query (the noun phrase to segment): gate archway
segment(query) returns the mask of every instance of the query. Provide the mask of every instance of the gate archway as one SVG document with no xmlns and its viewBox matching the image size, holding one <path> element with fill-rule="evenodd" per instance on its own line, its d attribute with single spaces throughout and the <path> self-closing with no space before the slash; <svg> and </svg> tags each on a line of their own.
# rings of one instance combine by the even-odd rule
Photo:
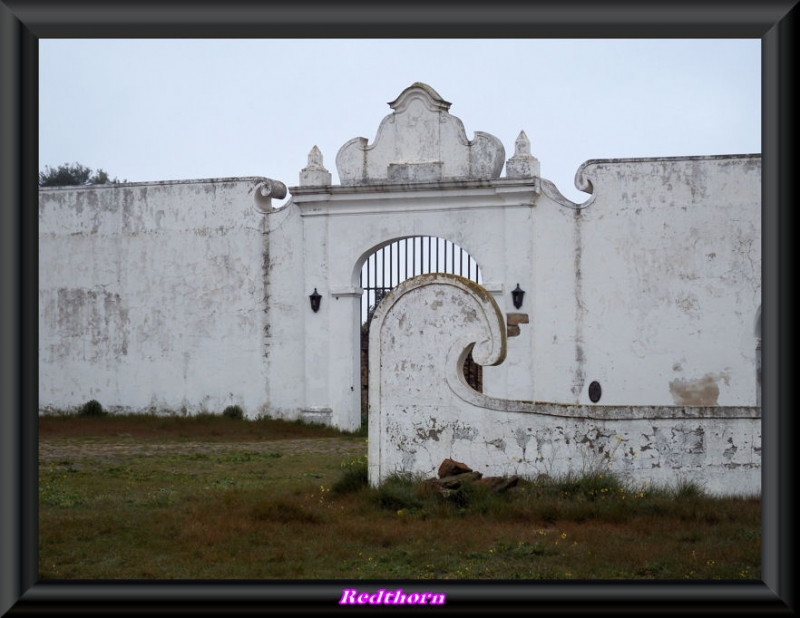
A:
<svg viewBox="0 0 800 618">
<path fill-rule="evenodd" d="M 371 310 L 386 292 L 405 280 L 420 274 L 455 274 L 476 282 L 495 298 L 501 308 L 510 311 L 510 291 L 518 284 L 527 291 L 534 290 L 533 252 L 534 208 L 541 193 L 537 164 L 522 133 L 504 179 L 500 177 L 506 156 L 500 139 L 480 131 L 470 140 L 461 121 L 447 112 L 451 105 L 425 84 L 415 83 L 390 104 L 394 112 L 383 119 L 373 142 L 357 136 L 342 146 L 335 157 L 340 184 L 335 186 L 318 149 L 311 149 L 308 166 L 300 172 L 300 186 L 291 188 L 292 206 L 273 226 L 281 232 L 270 238 L 269 255 L 294 266 L 297 280 L 285 277 L 286 286 L 275 285 L 271 305 L 278 312 L 302 299 L 307 308 L 302 317 L 302 345 L 294 341 L 292 320 L 271 319 L 270 337 L 279 336 L 298 348 L 298 355 L 287 354 L 286 363 L 293 363 L 304 378 L 295 386 L 276 379 L 269 383 L 270 392 L 291 393 L 304 418 L 355 431 L 363 421 L 361 397 L 368 376 L 361 368 L 360 334 Z M 474 368 L 472 384 L 488 396 L 533 399 L 532 366 L 533 330 L 528 328 L 514 343 L 513 354 L 503 366 Z M 315 312 L 306 298 L 318 289 L 321 305 Z M 527 319 L 528 306 L 524 307 L 512 320 Z M 302 248 L 291 239 L 303 238 Z"/>
<path fill-rule="evenodd" d="M 367 256 L 361 268 L 361 286 L 363 290 L 361 302 L 360 327 L 361 409 L 363 418 L 367 412 L 368 392 L 368 353 L 369 327 L 374 311 L 389 291 L 404 281 L 418 275 L 432 273 L 457 274 L 479 284 L 483 283 L 480 265 L 465 249 L 444 238 L 432 236 L 410 236 L 395 240 L 380 246 Z M 464 374 L 471 387 L 479 392 L 483 391 L 483 376 L 482 367 L 474 362 L 470 353 L 465 362 Z"/>
</svg>

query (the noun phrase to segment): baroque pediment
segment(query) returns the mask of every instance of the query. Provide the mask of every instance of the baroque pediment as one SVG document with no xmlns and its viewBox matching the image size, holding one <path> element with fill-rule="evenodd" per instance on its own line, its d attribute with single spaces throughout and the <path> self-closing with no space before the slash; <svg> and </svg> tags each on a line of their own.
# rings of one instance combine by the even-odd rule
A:
<svg viewBox="0 0 800 618">
<path fill-rule="evenodd" d="M 342 185 L 358 185 L 433 182 L 449 180 L 491 180 L 499 178 L 505 159 L 505 152 L 501 141 L 491 134 L 476 131 L 473 139 L 469 140 L 461 120 L 449 113 L 451 103 L 444 100 L 431 86 L 418 82 L 407 88 L 393 101 L 388 103 L 393 112 L 381 121 L 373 144 L 363 137 L 353 138 L 341 147 L 336 157 L 337 172 Z"/>
</svg>

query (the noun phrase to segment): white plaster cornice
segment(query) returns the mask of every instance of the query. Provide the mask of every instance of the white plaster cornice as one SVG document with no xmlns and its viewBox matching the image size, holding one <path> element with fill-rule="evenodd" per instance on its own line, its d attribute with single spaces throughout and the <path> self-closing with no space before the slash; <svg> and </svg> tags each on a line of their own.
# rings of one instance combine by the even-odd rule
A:
<svg viewBox="0 0 800 618">
<path fill-rule="evenodd" d="M 291 187 L 292 203 L 299 208 L 302 216 L 327 216 L 427 212 L 461 209 L 522 207 L 529 208 L 535 206 L 540 191 L 539 178 L 524 181 L 501 179 L 490 181 L 450 181 L 402 185 L 392 184 L 361 186 L 339 186 Z"/>
</svg>

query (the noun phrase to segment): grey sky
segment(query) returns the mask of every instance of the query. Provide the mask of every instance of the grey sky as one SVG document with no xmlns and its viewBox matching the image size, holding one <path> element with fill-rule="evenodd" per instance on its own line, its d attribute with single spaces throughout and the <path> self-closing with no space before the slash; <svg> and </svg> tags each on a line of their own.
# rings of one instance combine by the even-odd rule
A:
<svg viewBox="0 0 800 618">
<path fill-rule="evenodd" d="M 592 39 L 558 40 L 536 39 L 375 40 L 363 39 L 120 39 L 41 39 L 40 48 L 39 168 L 75 161 L 132 182 L 265 175 L 295 187 L 312 146 L 318 145 L 337 185 L 335 158 L 339 147 L 356 136 L 373 140 L 380 121 L 392 111 L 386 104 L 417 80 L 426 83 L 452 104 L 449 112 L 463 121 L 469 140 L 480 130 L 498 136 L 510 158 L 520 129 L 530 137 L 532 154 L 540 160 L 542 176 L 554 182 L 566 197 L 582 202 L 586 196 L 573 187 L 575 171 L 587 159 L 761 153 L 761 39 Z"/>
</svg>

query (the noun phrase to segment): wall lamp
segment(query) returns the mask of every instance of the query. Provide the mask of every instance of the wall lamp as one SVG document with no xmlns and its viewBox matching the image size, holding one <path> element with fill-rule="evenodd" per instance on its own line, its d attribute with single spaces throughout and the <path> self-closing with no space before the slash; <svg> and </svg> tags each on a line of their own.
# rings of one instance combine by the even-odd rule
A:
<svg viewBox="0 0 800 618">
<path fill-rule="evenodd" d="M 314 288 L 314 292 L 309 296 L 311 308 L 315 313 L 319 310 L 322 296 L 318 292 L 316 288 Z"/>
<path fill-rule="evenodd" d="M 518 309 L 522 306 L 523 299 L 525 292 L 520 287 L 518 283 L 516 287 L 511 293 L 514 306 Z"/>
</svg>

